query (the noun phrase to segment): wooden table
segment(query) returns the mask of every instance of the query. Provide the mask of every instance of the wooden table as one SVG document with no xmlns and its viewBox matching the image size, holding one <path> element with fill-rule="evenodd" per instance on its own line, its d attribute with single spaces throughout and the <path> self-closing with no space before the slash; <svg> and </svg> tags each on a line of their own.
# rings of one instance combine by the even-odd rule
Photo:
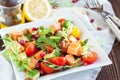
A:
<svg viewBox="0 0 120 80">
<path fill-rule="evenodd" d="M 119 42 L 116 40 L 113 47 L 109 56 L 113 63 L 112 65 L 107 66 L 103 67 L 96 80 L 120 80 L 120 42 Z M 120 19 L 120 0 L 109 0 L 111 3 L 115 12 L 116 16 L 118 16 Z"/>
</svg>

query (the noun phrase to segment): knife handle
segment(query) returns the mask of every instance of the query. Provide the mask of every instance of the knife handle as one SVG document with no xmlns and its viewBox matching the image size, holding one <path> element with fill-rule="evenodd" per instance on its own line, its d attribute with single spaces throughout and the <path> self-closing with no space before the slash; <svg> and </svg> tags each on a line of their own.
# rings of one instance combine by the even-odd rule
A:
<svg viewBox="0 0 120 80">
<path fill-rule="evenodd" d="M 110 28 L 116 36 L 119 41 L 120 41 L 120 31 L 118 27 L 114 24 L 110 18 L 106 18 L 105 20 L 107 24 L 108 24 Z"/>
<path fill-rule="evenodd" d="M 119 29 L 120 27 L 120 19 L 117 17 L 113 15 L 111 16 L 109 16 L 116 25 L 118 25 Z"/>
</svg>

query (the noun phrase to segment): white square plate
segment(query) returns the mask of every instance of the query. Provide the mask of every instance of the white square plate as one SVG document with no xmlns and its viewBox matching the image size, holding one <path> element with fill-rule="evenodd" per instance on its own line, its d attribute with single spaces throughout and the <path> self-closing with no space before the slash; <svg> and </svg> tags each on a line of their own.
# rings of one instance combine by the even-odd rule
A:
<svg viewBox="0 0 120 80">
<path fill-rule="evenodd" d="M 96 62 L 87 66 L 82 66 L 66 70 L 66 71 L 55 73 L 43 76 L 38 79 L 39 80 L 48 80 L 61 76 L 72 73 L 85 70 L 94 68 L 102 66 L 108 65 L 112 63 L 106 54 L 103 50 L 98 44 L 95 39 L 92 35 L 86 28 L 79 18 L 75 15 L 65 15 L 61 16 L 48 19 L 41 20 L 36 22 L 32 22 L 20 25 L 14 26 L 15 27 L 10 27 L 5 29 L 1 29 L 0 32 L 2 38 L 4 38 L 5 34 L 10 33 L 16 31 L 21 31 L 26 28 L 29 28 L 42 26 L 49 27 L 49 25 L 51 25 L 54 21 L 55 19 L 64 18 L 68 19 L 72 21 L 73 21 L 74 24 L 79 27 L 80 31 L 81 31 L 82 39 L 89 39 L 88 44 L 88 45 L 92 45 L 93 46 L 92 50 L 97 52 L 98 54 L 98 58 Z M 25 80 L 25 74 L 26 73 L 22 72 L 17 71 L 16 67 L 13 62 L 13 66 L 14 70 L 17 80 Z"/>
</svg>

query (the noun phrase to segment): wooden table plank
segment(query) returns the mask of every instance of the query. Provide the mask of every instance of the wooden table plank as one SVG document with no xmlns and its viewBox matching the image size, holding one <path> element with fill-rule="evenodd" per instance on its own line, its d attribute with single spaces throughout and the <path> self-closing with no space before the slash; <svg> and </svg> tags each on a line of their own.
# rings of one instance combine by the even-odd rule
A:
<svg viewBox="0 0 120 80">
<path fill-rule="evenodd" d="M 108 0 L 110 1 L 112 5 L 116 15 L 120 18 L 120 0 Z"/>
<path fill-rule="evenodd" d="M 116 46 L 116 42 L 115 42 L 111 52 L 109 56 L 113 63 L 112 65 L 107 66 L 103 67 L 96 80 L 120 80 L 120 42 L 117 41 L 117 45 Z M 109 0 L 111 3 L 115 12 L 116 16 L 118 16 L 120 19 L 120 0 Z"/>
<path fill-rule="evenodd" d="M 109 56 L 113 63 L 114 64 L 104 67 L 103 67 L 96 80 L 120 80 L 120 57 L 119 59 L 120 53 L 120 42 L 118 45 L 114 46 L 113 47 L 113 48 Z"/>
</svg>

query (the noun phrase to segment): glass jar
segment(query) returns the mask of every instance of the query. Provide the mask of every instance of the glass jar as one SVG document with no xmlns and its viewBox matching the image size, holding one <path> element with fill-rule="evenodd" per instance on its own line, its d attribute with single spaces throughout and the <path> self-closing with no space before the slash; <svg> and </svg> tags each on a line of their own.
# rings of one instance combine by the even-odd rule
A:
<svg viewBox="0 0 120 80">
<path fill-rule="evenodd" d="M 22 3 L 22 0 L 0 0 L 0 24 L 8 26 L 11 26 L 19 24 L 24 23 L 24 17 L 22 13 L 21 7 Z"/>
</svg>

